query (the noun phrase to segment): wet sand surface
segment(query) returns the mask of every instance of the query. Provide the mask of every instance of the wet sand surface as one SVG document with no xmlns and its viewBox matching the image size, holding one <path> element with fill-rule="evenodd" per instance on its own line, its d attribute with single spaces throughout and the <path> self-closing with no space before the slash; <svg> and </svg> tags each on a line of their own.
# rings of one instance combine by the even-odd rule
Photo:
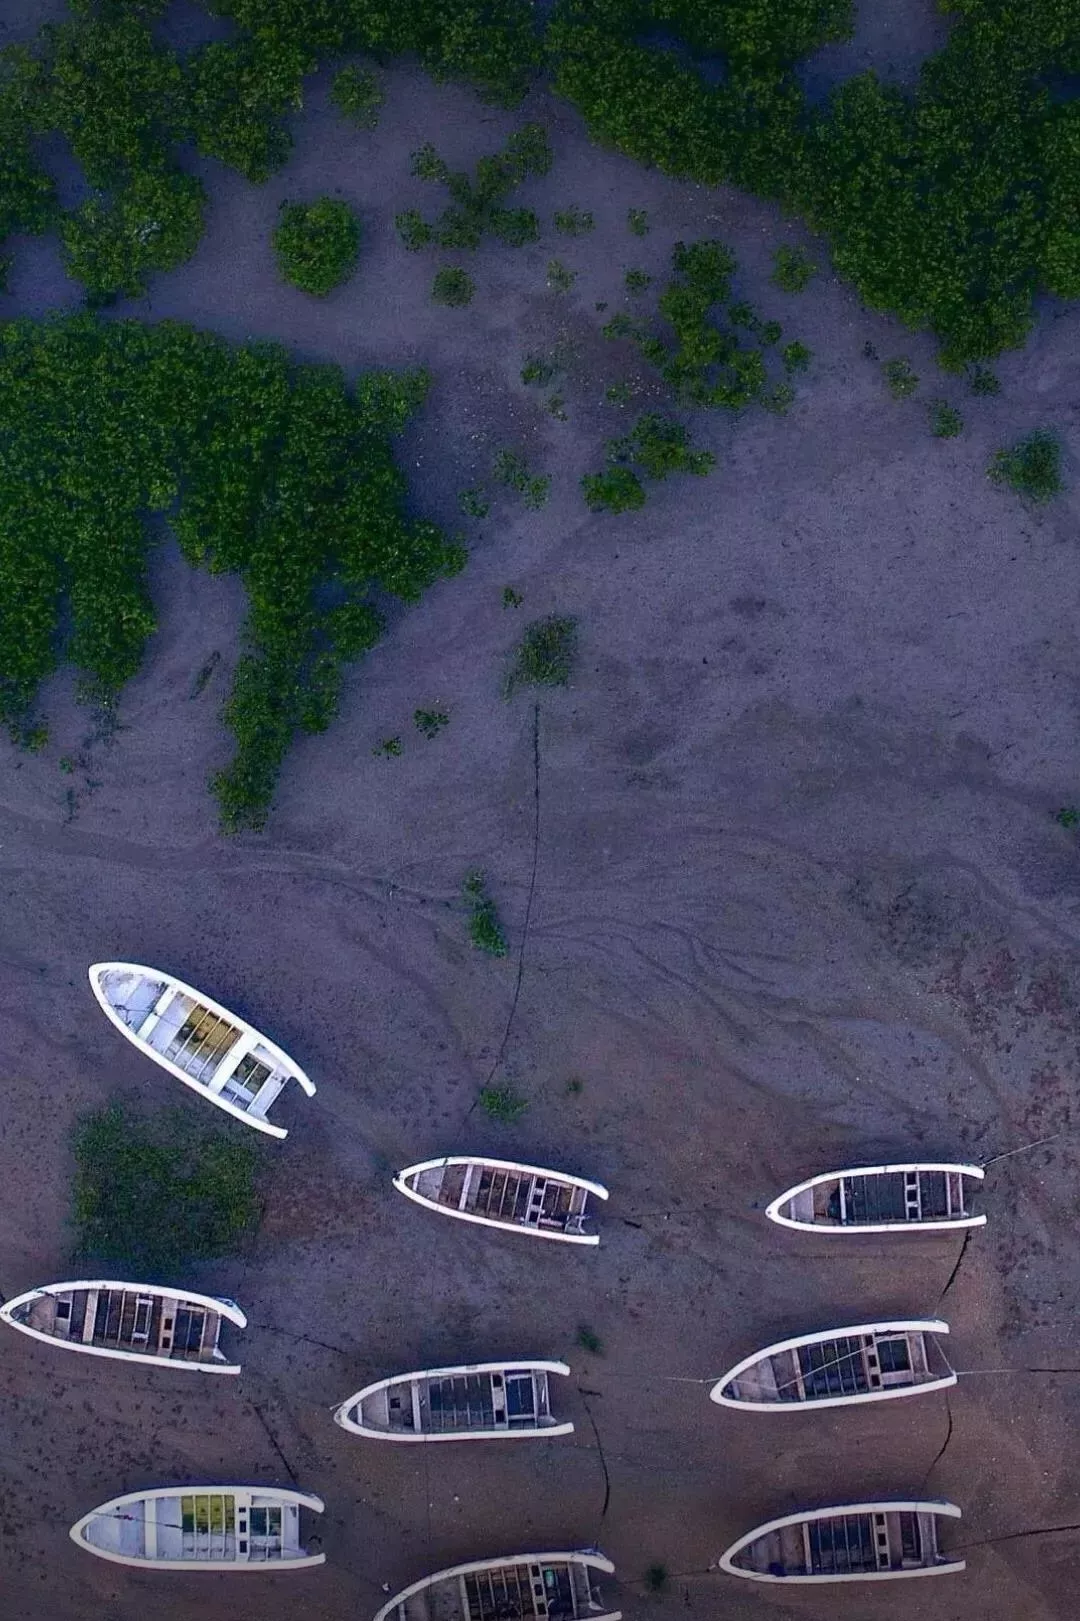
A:
<svg viewBox="0 0 1080 1621">
<path fill-rule="evenodd" d="M 507 444 L 553 475 L 551 501 L 536 514 L 501 496 L 472 532 L 469 567 L 406 611 L 348 683 L 339 721 L 291 751 L 267 833 L 223 839 L 205 783 L 230 750 L 220 719 L 244 608 L 238 583 L 191 573 L 165 538 L 153 561 L 161 623 L 111 739 L 95 737 L 65 675 L 48 688 L 49 749 L 4 761 L 1 822 L 4 1083 L 0 1288 L 8 1295 L 68 1274 L 72 1124 L 113 1097 L 206 1111 L 120 1039 L 92 1003 L 86 964 L 117 956 L 168 968 L 256 1022 L 306 1066 L 319 1093 L 286 1103 L 287 1143 L 259 1143 L 266 1217 L 246 1259 L 199 1269 L 191 1284 L 236 1297 L 250 1317 L 236 1382 L 83 1359 L 4 1333 L 0 1534 L 2 1612 L 13 1621 L 195 1621 L 365 1621 L 392 1590 L 458 1560 L 596 1543 L 616 1562 L 625 1617 L 865 1621 L 1041 1621 L 1074 1615 L 1080 1533 L 1026 1535 L 1080 1521 L 1074 1458 L 1080 1395 L 1080 1370 L 1076 1338 L 1080 855 L 1053 813 L 1078 795 L 1076 494 L 1035 515 L 984 477 L 992 450 L 1036 425 L 1062 432 L 1075 485 L 1077 314 L 1048 306 L 1028 347 L 1000 362 L 1001 397 L 980 402 L 934 371 L 931 345 L 868 313 L 827 273 L 794 299 L 767 285 L 772 250 L 797 230 L 752 198 L 675 183 L 590 147 L 568 109 L 533 98 L 557 148 L 553 172 L 521 193 L 549 224 L 537 246 L 476 253 L 474 306 L 448 312 L 426 298 L 438 257 L 406 254 L 391 229 L 397 209 L 442 206 L 438 191 L 408 177 L 407 152 L 427 138 L 457 167 L 492 149 L 521 121 L 400 68 L 377 132 L 353 134 L 330 114 L 325 75 L 314 82 L 289 167 L 261 190 L 192 157 L 213 188 L 207 235 L 194 259 L 121 313 L 193 321 L 233 338 L 278 337 L 307 359 L 431 366 L 432 401 L 399 447 L 417 510 L 457 527 L 456 498 Z M 630 349 L 597 336 L 632 264 L 663 278 L 674 241 L 711 235 L 736 249 L 744 294 L 816 354 L 788 418 L 698 419 L 694 437 L 718 453 L 712 476 L 656 486 L 641 514 L 588 516 L 577 483 L 635 413 L 604 403 L 607 384 L 638 375 Z M 227 1479 L 298 1485 L 325 1497 L 322 1570 L 244 1579 L 130 1572 L 79 1554 L 66 1531 L 92 1505 L 138 1486 Z M 970 1372 L 952 1392 L 845 1412 L 743 1416 L 710 1405 L 707 1384 L 752 1349 L 790 1334 L 896 1314 L 945 1316 L 954 1365 Z M 897 1495 L 951 1498 L 965 1511 L 946 1545 L 967 1550 L 967 1574 L 934 1581 L 789 1591 L 738 1583 L 709 1568 L 743 1530 L 797 1507 Z M 364 1382 L 399 1370 L 502 1356 L 565 1357 L 574 1374 L 556 1396 L 577 1430 L 551 1443 L 396 1449 L 349 1438 L 330 1409 Z M 779 1189 L 830 1166 L 917 1157 L 982 1160 L 1045 1136 L 1056 1140 L 989 1169 L 985 1229 L 959 1237 L 836 1238 L 784 1233 L 763 1216 Z M 610 1187 L 599 1250 L 579 1251 L 438 1220 L 393 1193 L 392 1171 L 427 1155 L 475 1150 L 574 1169 Z M 268 242 L 279 200 L 338 190 L 361 210 L 366 240 L 356 279 L 322 304 L 277 283 Z M 502 698 L 505 663 L 525 621 L 553 609 L 579 616 L 582 656 L 566 691 Z M 77 298 L 49 241 L 18 243 L 9 309 L 37 312 Z M 484 867 L 512 942 L 506 960 L 483 959 L 467 941 L 460 881 Z M 564 341 L 566 423 L 517 381 L 524 356 Z M 909 357 L 924 381 L 920 401 L 890 401 L 864 345 Z M 513 1126 L 491 1123 L 474 1101 L 493 1072 L 530 1102 Z M 962 405 L 967 432 L 947 444 L 929 437 L 924 400 L 939 393 Z M 595 211 L 594 234 L 558 239 L 549 216 L 572 202 Z M 412 728 L 413 709 L 443 705 L 451 723 L 430 743 Z M 553 254 L 580 272 L 569 296 L 544 289 Z M 648 208 L 652 233 L 639 242 L 624 227 L 628 206 Z M 647 1595 L 642 1576 L 657 1561 L 672 1573 L 665 1595 Z M 602 1339 L 599 1356 L 575 1344 L 582 1323 Z M 371 751 L 400 733 L 400 759 Z"/>
</svg>

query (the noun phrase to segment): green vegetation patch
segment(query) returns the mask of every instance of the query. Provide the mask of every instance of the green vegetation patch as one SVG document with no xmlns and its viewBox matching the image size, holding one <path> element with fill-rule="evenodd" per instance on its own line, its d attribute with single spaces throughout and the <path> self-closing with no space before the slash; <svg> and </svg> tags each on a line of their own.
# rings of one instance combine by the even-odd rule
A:
<svg viewBox="0 0 1080 1621">
<path fill-rule="evenodd" d="M 995 455 L 988 470 L 991 479 L 1000 484 L 1006 484 L 1015 492 L 1037 503 L 1046 503 L 1060 493 L 1064 487 L 1061 472 L 1061 445 L 1057 435 L 1048 430 L 1036 430 L 1009 448 L 999 450 Z"/>
<path fill-rule="evenodd" d="M 469 909 L 469 936 L 474 946 L 489 955 L 497 957 L 506 956 L 508 948 L 506 938 L 494 903 L 487 890 L 485 874 L 477 869 L 469 873 L 463 883 L 463 893 Z"/>
<path fill-rule="evenodd" d="M 461 569 L 465 553 L 430 523 L 403 515 L 405 480 L 394 466 L 390 442 L 425 396 L 425 374 L 363 373 L 352 390 L 334 365 L 294 366 L 280 345 L 234 346 L 170 321 L 151 326 L 79 316 L 0 326 L 0 720 L 22 736 L 40 683 L 66 658 L 78 667 L 84 697 L 110 703 L 139 667 L 156 621 L 148 589 L 149 513 L 166 513 L 188 563 L 242 578 L 250 601 L 242 653 L 223 715 L 237 742 L 234 760 L 212 780 L 226 828 L 257 827 L 264 823 L 282 762 L 296 733 L 324 731 L 335 713 L 343 666 L 372 646 L 383 630 L 373 588 L 413 603 L 435 579 Z"/>
<path fill-rule="evenodd" d="M 273 241 L 279 269 L 287 281 L 315 297 L 325 297 L 351 275 L 358 261 L 361 231 L 359 219 L 345 202 L 323 196 L 310 204 L 285 202 L 281 204 Z"/>
<path fill-rule="evenodd" d="M 521 453 L 505 448 L 496 455 L 493 465 L 493 475 L 497 481 L 521 496 L 524 505 L 531 510 L 539 510 L 547 502 L 551 481 L 550 475 L 532 474 L 526 459 Z"/>
<path fill-rule="evenodd" d="M 803 291 L 816 273 L 816 266 L 803 248 L 784 246 L 777 249 L 774 255 L 772 281 L 781 290 L 791 293 L 797 293 Z"/>
<path fill-rule="evenodd" d="M 446 249 L 475 249 L 487 233 L 511 246 L 520 246 L 539 239 L 539 220 L 531 209 L 505 207 L 506 197 L 530 175 L 547 174 L 553 158 L 544 128 L 532 122 L 514 133 L 500 152 L 479 159 L 473 177 L 463 172 L 453 172 L 429 142 L 412 153 L 412 173 L 418 178 L 443 184 L 451 199 L 450 205 L 432 222 L 414 210 L 403 211 L 394 220 L 404 244 L 413 252 L 431 244 Z"/>
<path fill-rule="evenodd" d="M 386 97 L 377 76 L 369 70 L 351 64 L 336 74 L 331 87 L 331 101 L 341 114 L 357 128 L 371 130 L 377 126 L 380 111 Z"/>
<path fill-rule="evenodd" d="M 519 1096 L 508 1083 L 483 1087 L 479 1094 L 480 1105 L 489 1118 L 500 1123 L 509 1124 L 519 1119 L 528 1107 L 527 1100 Z"/>
<path fill-rule="evenodd" d="M 881 368 L 891 396 L 896 400 L 901 400 L 909 397 L 917 391 L 919 379 L 906 358 L 902 357 L 886 361 Z"/>
<path fill-rule="evenodd" d="M 963 430 L 963 419 L 960 412 L 946 401 L 940 399 L 932 402 L 929 408 L 931 431 L 934 437 L 944 439 L 957 437 Z"/>
<path fill-rule="evenodd" d="M 432 284 L 431 296 L 433 301 L 450 308 L 461 308 L 467 306 L 472 300 L 475 294 L 475 282 L 462 267 L 444 266 L 437 271 Z"/>
<path fill-rule="evenodd" d="M 255 1184 L 257 1148 L 234 1132 L 226 1133 L 192 1121 L 186 1112 L 168 1109 L 149 1116 L 129 1114 L 119 1103 L 81 1119 L 72 1138 L 75 1163 L 72 1217 L 78 1259 L 115 1263 L 120 1274 L 158 1281 L 175 1276 L 190 1263 L 236 1254 L 258 1226 L 259 1208 Z"/>
<path fill-rule="evenodd" d="M 683 404 L 739 410 L 759 400 L 768 405 L 778 392 L 768 393 L 769 372 L 782 331 L 779 321 L 763 322 L 748 302 L 731 298 L 736 259 L 721 240 L 706 239 L 690 244 L 677 242 L 672 259 L 674 277 L 659 297 L 657 309 L 663 324 L 660 329 L 621 311 L 601 329 L 608 338 L 630 338 Z"/>
<path fill-rule="evenodd" d="M 583 492 L 589 508 L 617 513 L 639 508 L 645 504 L 646 495 L 638 474 L 655 481 L 663 480 L 677 471 L 703 476 L 715 465 L 715 457 L 710 451 L 693 450 L 688 429 L 676 419 L 660 413 L 646 413 L 640 417 L 626 436 L 608 442 L 607 451 L 609 461 L 616 464 L 600 474 L 586 475 L 582 481 Z"/>
<path fill-rule="evenodd" d="M 592 231 L 595 223 L 592 211 L 583 210 L 574 205 L 568 209 L 555 212 L 554 217 L 555 228 L 561 234 L 573 237 L 581 236 Z"/>
<path fill-rule="evenodd" d="M 552 614 L 527 625 L 515 654 L 507 685 L 508 693 L 523 685 L 557 686 L 568 684 L 577 656 L 577 620 L 571 617 Z"/>
</svg>

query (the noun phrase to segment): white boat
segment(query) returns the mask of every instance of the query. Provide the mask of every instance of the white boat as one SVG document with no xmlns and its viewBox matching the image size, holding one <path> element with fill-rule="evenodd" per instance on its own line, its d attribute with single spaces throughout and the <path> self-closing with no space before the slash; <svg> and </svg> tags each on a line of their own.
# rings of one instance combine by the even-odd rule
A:
<svg viewBox="0 0 1080 1621">
<path fill-rule="evenodd" d="M 290 1570 L 324 1564 L 324 1553 L 309 1554 L 300 1543 L 300 1510 L 321 1514 L 325 1506 L 320 1498 L 289 1489 L 240 1485 L 172 1486 L 128 1493 L 108 1501 L 81 1518 L 71 1529 L 70 1536 L 83 1549 L 114 1563 L 178 1571 L 209 1569 L 217 1571 Z"/>
<path fill-rule="evenodd" d="M 379 1609 L 373 1621 L 516 1621 L 541 1617 L 556 1621 L 621 1621 L 621 1611 L 606 1610 L 596 1582 L 597 1574 L 614 1574 L 614 1564 L 596 1550 L 521 1555 L 457 1565 L 410 1585 Z"/>
<path fill-rule="evenodd" d="M 574 1175 L 510 1161 L 464 1156 L 449 1156 L 422 1162 L 404 1169 L 394 1177 L 394 1186 L 414 1202 L 461 1220 L 580 1245 L 598 1245 L 599 1235 L 590 1230 L 589 1197 L 607 1201 L 609 1191 L 599 1184 Z"/>
<path fill-rule="evenodd" d="M 938 1541 L 938 1520 L 961 1518 L 961 1509 L 945 1501 L 888 1501 L 838 1506 L 788 1515 L 763 1524 L 733 1543 L 721 1557 L 719 1566 L 729 1574 L 764 1582 L 814 1584 L 907 1578 L 962 1572 L 967 1562 L 941 1553 Z"/>
<path fill-rule="evenodd" d="M 358 1391 L 335 1410 L 335 1421 L 349 1432 L 366 1438 L 402 1442 L 416 1442 L 506 1438 L 550 1438 L 574 1432 L 574 1422 L 558 1422 L 550 1412 L 549 1375 L 569 1376 L 569 1366 L 559 1361 L 488 1362 L 429 1370 L 385 1378 Z"/>
<path fill-rule="evenodd" d="M 92 990 L 107 1017 L 135 1046 L 176 1078 L 236 1118 L 269 1135 L 284 1139 L 287 1129 L 269 1122 L 267 1111 L 291 1079 L 309 1096 L 314 1095 L 315 1085 L 281 1049 L 238 1016 L 170 974 L 130 962 L 104 962 L 91 965 L 88 973 Z"/>
<path fill-rule="evenodd" d="M 902 1320 L 841 1327 L 778 1342 L 738 1362 L 710 1391 L 712 1401 L 725 1406 L 771 1412 L 853 1405 L 941 1390 L 958 1382 L 935 1337 L 950 1332 L 942 1320 Z"/>
<path fill-rule="evenodd" d="M 986 1216 L 972 1214 L 968 1203 L 975 1184 L 982 1182 L 985 1172 L 980 1166 L 965 1164 L 920 1162 L 855 1168 L 823 1173 L 788 1189 L 766 1207 L 767 1218 L 786 1227 L 826 1233 L 849 1231 L 872 1233 L 956 1229 L 985 1225 Z"/>
<path fill-rule="evenodd" d="M 235 1302 L 190 1291 L 111 1280 L 87 1280 L 52 1284 L 21 1294 L 0 1306 L 0 1320 L 37 1339 L 83 1353 L 129 1361 L 235 1375 L 240 1373 L 240 1364 L 230 1361 L 218 1346 L 223 1321 L 244 1329 L 248 1320 Z"/>
</svg>

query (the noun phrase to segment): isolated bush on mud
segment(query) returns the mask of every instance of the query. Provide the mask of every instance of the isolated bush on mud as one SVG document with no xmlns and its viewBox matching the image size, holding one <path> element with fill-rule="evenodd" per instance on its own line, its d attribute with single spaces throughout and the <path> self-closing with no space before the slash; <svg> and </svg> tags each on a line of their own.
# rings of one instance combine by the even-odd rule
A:
<svg viewBox="0 0 1080 1621">
<path fill-rule="evenodd" d="M 322 197 L 309 204 L 282 202 L 273 240 L 278 265 L 284 279 L 313 296 L 325 297 L 351 275 L 358 261 L 361 230 L 359 220 L 345 202 L 328 197 Z"/>
<path fill-rule="evenodd" d="M 516 651 L 506 684 L 506 693 L 509 697 L 519 686 L 546 686 L 567 685 L 577 657 L 577 622 L 574 617 L 552 614 L 527 625 Z"/>
<path fill-rule="evenodd" d="M 331 101 L 341 114 L 356 128 L 370 130 L 376 127 L 385 96 L 377 77 L 369 70 L 351 64 L 336 74 L 331 87 Z"/>
<path fill-rule="evenodd" d="M 1009 448 L 998 450 L 990 465 L 989 475 L 994 482 L 1007 485 L 1015 492 L 1038 503 L 1047 502 L 1060 493 L 1064 487 L 1061 472 L 1061 444 L 1056 434 L 1047 430 L 1036 430 Z"/>
</svg>

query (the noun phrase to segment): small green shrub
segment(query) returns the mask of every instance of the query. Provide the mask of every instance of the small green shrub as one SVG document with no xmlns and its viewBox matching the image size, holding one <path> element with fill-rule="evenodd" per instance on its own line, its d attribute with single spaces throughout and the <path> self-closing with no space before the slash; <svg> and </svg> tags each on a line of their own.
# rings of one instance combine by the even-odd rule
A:
<svg viewBox="0 0 1080 1621">
<path fill-rule="evenodd" d="M 504 609 L 509 608 L 517 608 L 521 606 L 524 600 L 523 596 L 514 590 L 511 586 L 508 585 L 503 587 L 502 598 L 502 605 Z"/>
<path fill-rule="evenodd" d="M 431 244 L 435 238 L 434 230 L 415 209 L 399 212 L 395 217 L 395 227 L 405 247 L 410 251 L 417 251 Z"/>
<path fill-rule="evenodd" d="M 111 1275 L 146 1277 L 161 1281 L 192 1263 L 236 1253 L 258 1224 L 258 1204 L 255 1187 L 256 1147 L 192 1120 L 181 1110 L 165 1110 L 150 1116 L 133 1116 L 117 1103 L 80 1120 L 72 1137 L 75 1166 L 72 1221 L 78 1258 L 121 1264 L 126 1270 Z"/>
<path fill-rule="evenodd" d="M 525 506 L 532 510 L 539 510 L 546 503 L 550 490 L 551 478 L 547 475 L 531 475 L 525 458 L 520 453 L 503 449 L 496 457 L 493 464 L 493 474 L 497 481 L 512 489 L 521 496 Z"/>
<path fill-rule="evenodd" d="M 784 346 L 781 352 L 781 357 L 785 370 L 790 374 L 808 369 L 812 357 L 812 352 L 807 346 L 797 340 Z"/>
<path fill-rule="evenodd" d="M 1013 491 L 1038 503 L 1048 502 L 1063 490 L 1063 482 L 1060 469 L 1061 445 L 1056 435 L 1048 430 L 1037 430 L 1008 449 L 999 449 L 987 470 L 993 482 L 1008 485 Z"/>
<path fill-rule="evenodd" d="M 647 211 L 643 208 L 628 208 L 627 221 L 628 228 L 635 236 L 644 237 L 649 233 L 650 228 Z"/>
<path fill-rule="evenodd" d="M 782 324 L 772 319 L 760 324 L 758 331 L 761 343 L 765 346 L 775 345 L 779 340 L 782 334 Z"/>
<path fill-rule="evenodd" d="M 795 399 L 795 391 L 789 383 L 781 382 L 766 390 L 760 395 L 760 402 L 763 408 L 773 414 L 780 415 L 786 415 Z"/>
<path fill-rule="evenodd" d="M 280 272 L 288 282 L 315 297 L 325 297 L 351 275 L 358 261 L 361 230 L 359 220 L 345 202 L 323 196 L 310 204 L 282 202 L 273 240 Z"/>
<path fill-rule="evenodd" d="M 505 1083 L 497 1086 L 489 1086 L 482 1088 L 479 1094 L 479 1103 L 489 1118 L 499 1123 L 508 1124 L 515 1122 L 527 1110 L 528 1101 L 518 1095 L 509 1084 Z"/>
<path fill-rule="evenodd" d="M 909 397 L 915 393 L 918 387 L 919 380 L 907 359 L 901 356 L 884 363 L 882 369 L 890 394 L 894 400 L 901 400 Z"/>
<path fill-rule="evenodd" d="M 669 1580 L 669 1573 L 667 1567 L 660 1563 L 655 1563 L 648 1566 L 644 1574 L 644 1585 L 647 1591 L 654 1593 L 659 1593 L 667 1588 Z"/>
<path fill-rule="evenodd" d="M 331 101 L 341 114 L 356 127 L 367 130 L 377 127 L 380 110 L 386 97 L 375 74 L 352 64 L 337 72 L 331 87 Z"/>
<path fill-rule="evenodd" d="M 553 357 L 546 357 L 535 354 L 527 356 L 520 374 L 522 382 L 527 385 L 535 384 L 544 387 L 557 376 L 560 370 L 559 362 Z"/>
<path fill-rule="evenodd" d="M 580 1095 L 584 1088 L 584 1079 L 576 1074 L 567 1079 L 565 1086 L 565 1091 L 567 1095 L 573 1096 Z"/>
<path fill-rule="evenodd" d="M 568 268 L 557 259 L 550 259 L 547 268 L 547 285 L 551 290 L 562 293 L 569 292 L 577 278 L 577 272 Z"/>
<path fill-rule="evenodd" d="M 491 956 L 502 957 L 507 954 L 508 947 L 495 905 L 487 892 L 485 876 L 482 871 L 471 871 L 463 881 L 463 893 L 469 909 L 469 935 L 474 946 Z"/>
<path fill-rule="evenodd" d="M 1000 380 L 993 371 L 983 365 L 976 365 L 970 368 L 968 375 L 968 381 L 971 392 L 977 396 L 990 397 L 998 395 L 1001 390 Z"/>
<path fill-rule="evenodd" d="M 629 468 L 616 466 L 597 474 L 587 474 L 582 477 L 581 484 L 586 502 L 590 509 L 596 511 L 605 510 L 615 514 L 638 509 L 646 504 L 646 493 L 639 479 Z"/>
<path fill-rule="evenodd" d="M 402 743 L 399 736 L 394 736 L 385 739 L 373 748 L 372 752 L 375 757 L 394 758 L 402 755 Z"/>
<path fill-rule="evenodd" d="M 566 685 L 572 673 L 577 653 L 577 623 L 574 618 L 553 614 L 528 624 L 517 649 L 507 684 L 508 695 L 520 686 L 534 685 L 549 686 Z"/>
<path fill-rule="evenodd" d="M 623 405 L 631 400 L 633 393 L 632 385 L 625 380 L 608 386 L 605 391 L 605 399 L 611 403 Z"/>
<path fill-rule="evenodd" d="M 770 279 L 775 286 L 788 293 L 797 293 L 803 291 L 816 272 L 816 266 L 803 248 L 784 245 L 777 249 L 773 261 L 774 269 Z"/>
<path fill-rule="evenodd" d="M 1073 829 L 1080 825 L 1080 809 L 1072 806 L 1060 808 L 1055 816 L 1056 822 L 1065 829 Z"/>
<path fill-rule="evenodd" d="M 577 237 L 592 231 L 594 227 L 594 217 L 591 211 L 586 211 L 574 206 L 566 210 L 556 212 L 554 216 L 555 229 L 561 234 L 573 237 Z"/>
<path fill-rule="evenodd" d="M 929 407 L 931 430 L 934 437 L 945 439 L 958 436 L 963 430 L 963 419 L 959 410 L 940 399 L 933 402 Z"/>
<path fill-rule="evenodd" d="M 432 740 L 448 725 L 450 717 L 446 711 L 439 709 L 415 709 L 413 718 L 415 726 L 427 740 Z"/>
<path fill-rule="evenodd" d="M 631 268 L 625 272 L 624 281 L 627 292 L 633 295 L 644 293 L 652 285 L 653 277 L 642 269 Z"/>
<path fill-rule="evenodd" d="M 560 394 L 552 394 L 546 403 L 546 409 L 549 415 L 560 421 L 568 420 L 565 405 L 565 398 Z"/>
<path fill-rule="evenodd" d="M 448 307 L 457 308 L 466 306 L 471 302 L 475 292 L 475 285 L 468 273 L 459 267 L 444 266 L 436 274 L 433 281 L 431 295 L 433 301 Z"/>
<path fill-rule="evenodd" d="M 600 1337 L 589 1325 L 582 1324 L 577 1328 L 576 1342 L 581 1349 L 593 1355 L 603 1355 L 603 1343 Z"/>
<path fill-rule="evenodd" d="M 687 428 L 677 420 L 660 413 L 646 413 L 639 418 L 627 436 L 609 443 L 608 454 L 610 459 L 617 462 L 631 463 L 652 480 L 662 480 L 675 472 L 684 472 L 700 476 L 707 474 L 715 464 L 715 457 L 710 451 L 693 451 Z"/>
<path fill-rule="evenodd" d="M 480 487 L 474 486 L 459 492 L 458 501 L 459 508 L 464 515 L 478 519 L 486 517 L 490 510 L 490 504 Z"/>
</svg>

